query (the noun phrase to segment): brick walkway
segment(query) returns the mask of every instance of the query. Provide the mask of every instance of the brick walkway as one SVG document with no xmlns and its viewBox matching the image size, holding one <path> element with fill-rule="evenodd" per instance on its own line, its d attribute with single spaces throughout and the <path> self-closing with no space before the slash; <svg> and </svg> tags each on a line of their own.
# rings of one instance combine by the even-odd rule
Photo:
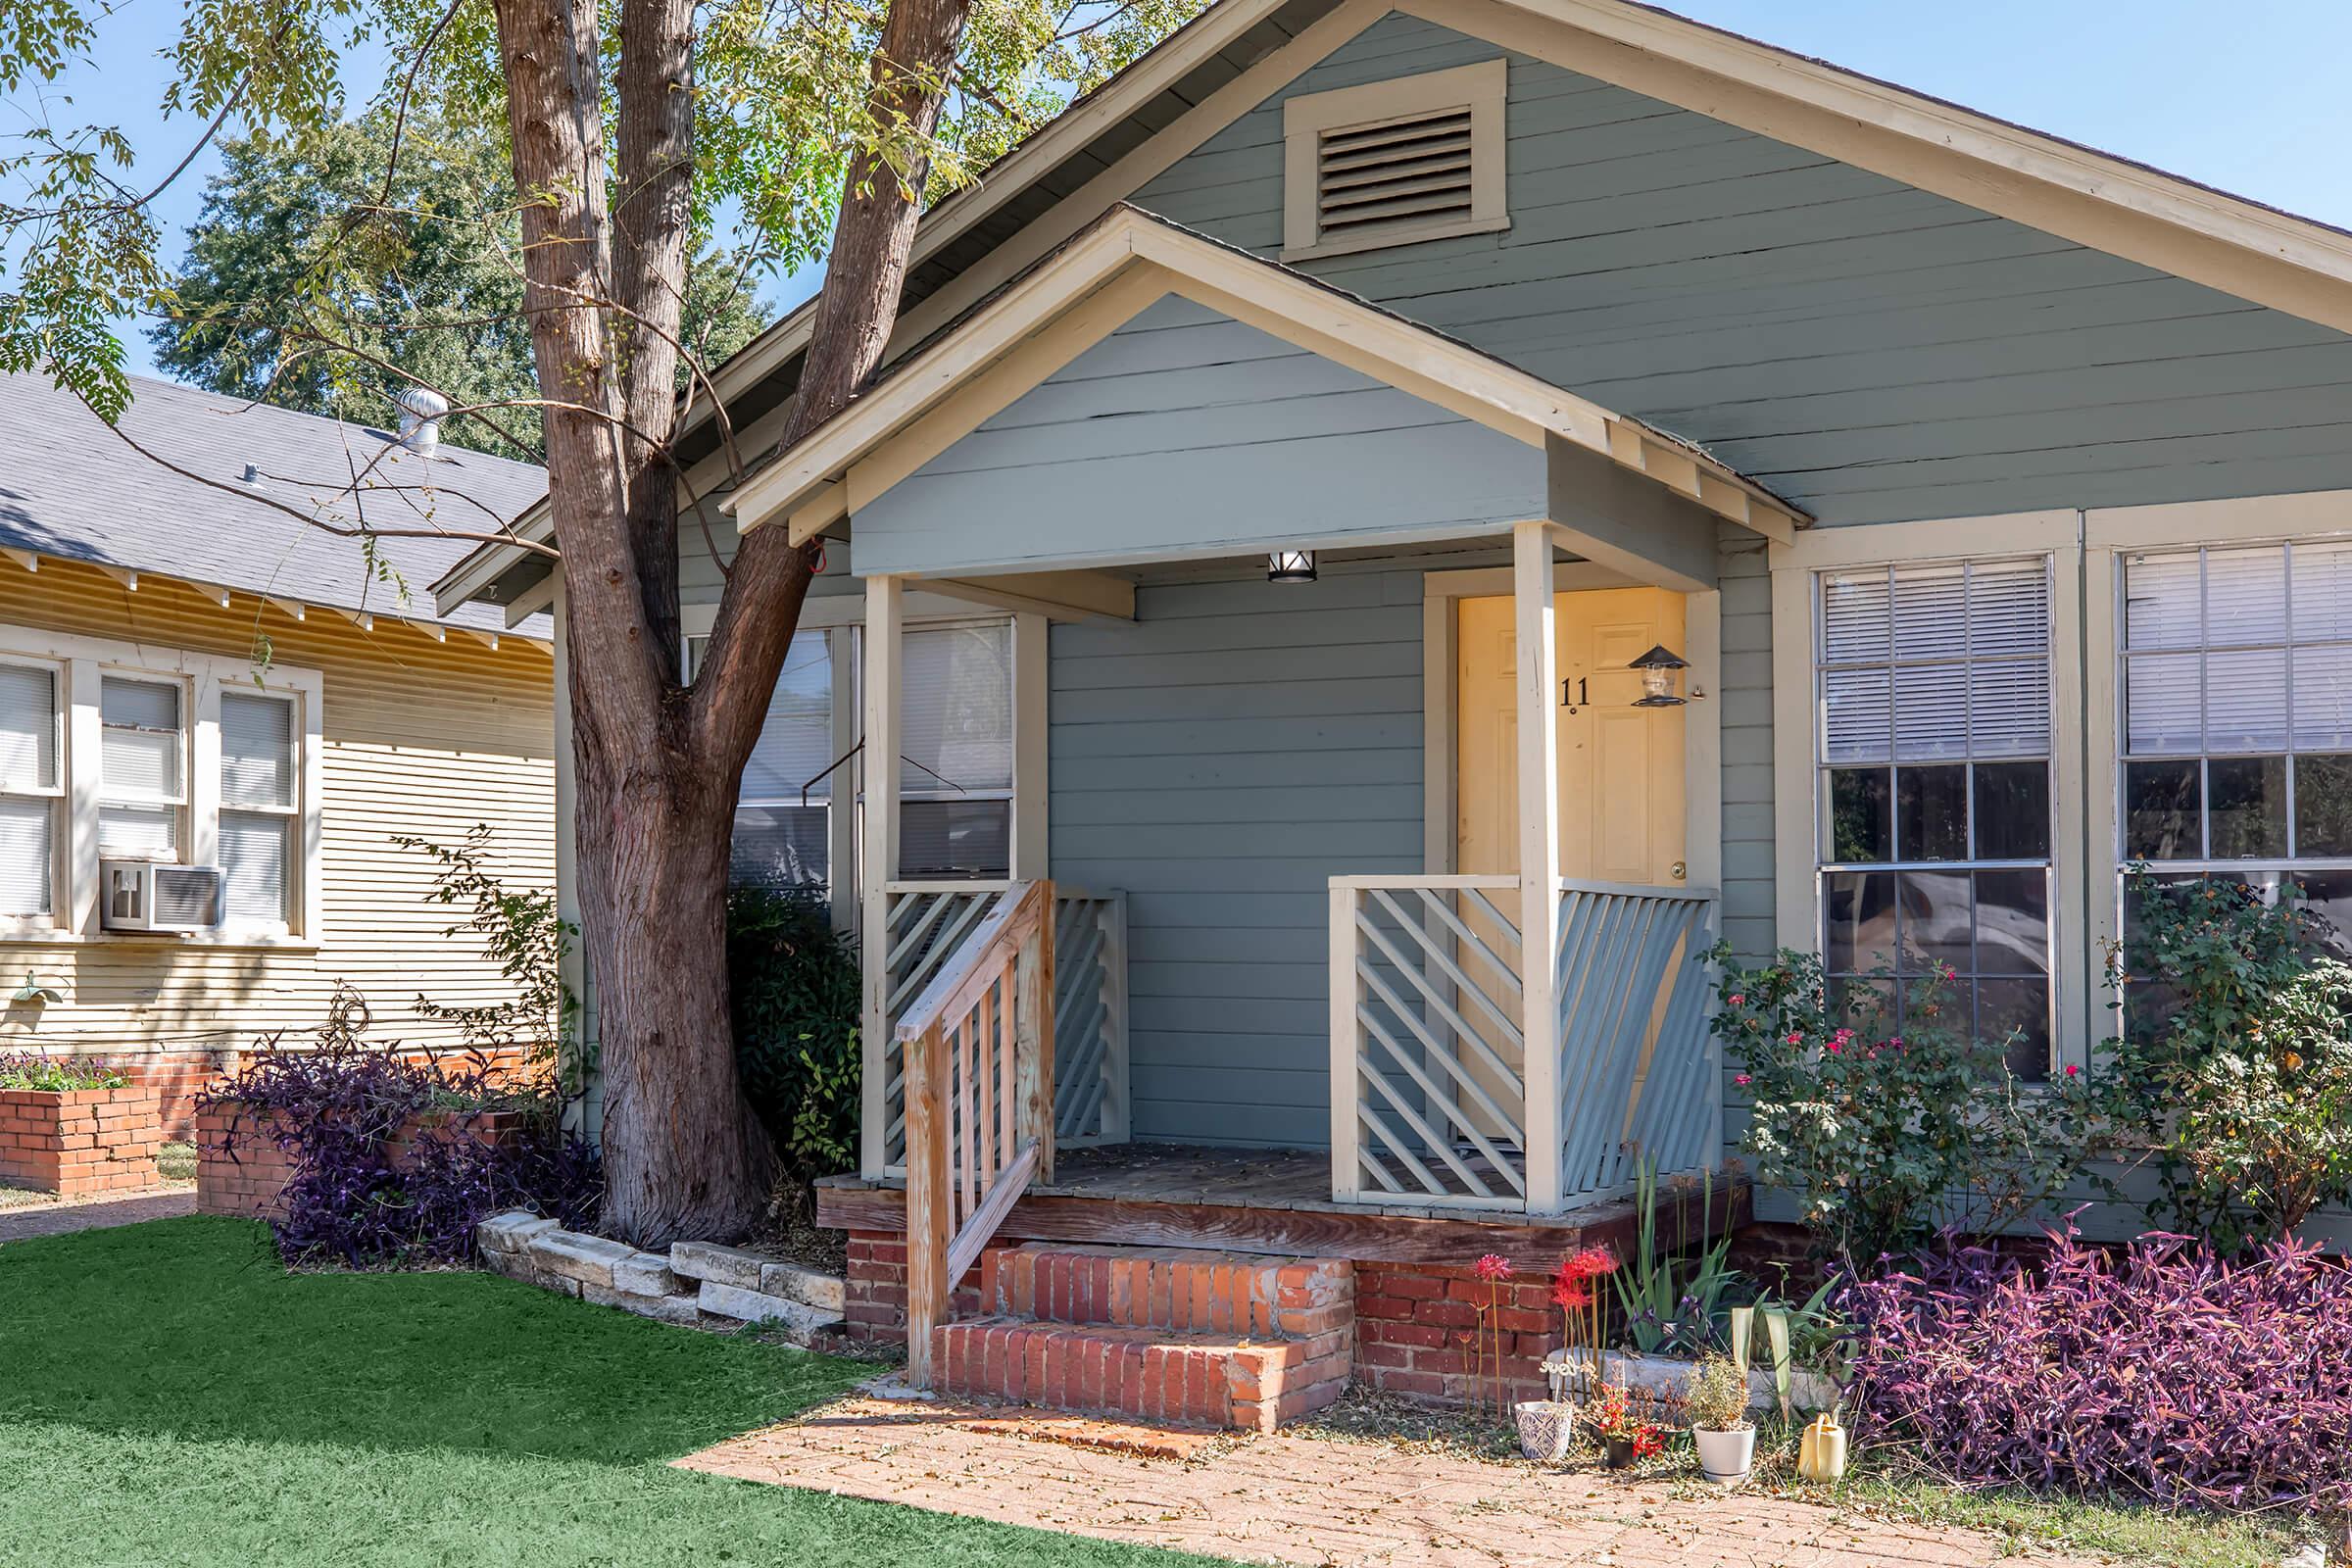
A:
<svg viewBox="0 0 2352 1568">
<path fill-rule="evenodd" d="M 136 1192 L 18 1207 L 0 1208 L 0 1244 L 93 1229 L 120 1226 L 194 1213 L 197 1192 L 193 1184 L 179 1184 Z"/>
<path fill-rule="evenodd" d="M 861 1397 L 815 1412 L 802 1422 L 748 1434 L 679 1461 L 687 1468 L 1100 1538 L 1167 1546 L 1234 1559 L 1350 1568 L 1556 1568 L 1562 1564 L 1638 1568 L 1861 1568 L 1865 1565 L 1974 1568 L 2007 1555 L 1992 1537 L 1850 1517 L 1834 1508 L 1732 1491 L 1719 1494 L 1506 1466 L 1334 1440 L 1270 1436 L 1206 1446 L 1187 1462 L 1033 1440 L 1007 1431 L 1004 1410 Z M 2053 1568 L 2096 1560 L 2034 1557 Z M 1025 1411 L 1036 1428 L 1064 1418 Z"/>
</svg>

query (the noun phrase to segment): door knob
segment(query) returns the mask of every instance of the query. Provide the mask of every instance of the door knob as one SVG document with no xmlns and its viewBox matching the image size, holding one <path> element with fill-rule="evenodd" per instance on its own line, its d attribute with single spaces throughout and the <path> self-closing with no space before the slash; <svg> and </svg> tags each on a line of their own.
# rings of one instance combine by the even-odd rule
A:
<svg viewBox="0 0 2352 1568">
<path fill-rule="evenodd" d="M 1671 863 L 1670 872 L 1672 879 L 1679 882 L 1686 879 L 1687 873 L 1687 862 L 1679 859 Z"/>
</svg>

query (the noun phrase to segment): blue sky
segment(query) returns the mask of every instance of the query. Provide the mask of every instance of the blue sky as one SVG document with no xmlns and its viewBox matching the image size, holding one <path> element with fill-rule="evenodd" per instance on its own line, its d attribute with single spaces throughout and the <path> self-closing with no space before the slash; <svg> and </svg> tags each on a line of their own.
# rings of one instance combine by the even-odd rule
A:
<svg viewBox="0 0 2352 1568">
<path fill-rule="evenodd" d="M 2352 227 L 2352 101 L 2340 88 L 2342 62 L 2352 54 L 2352 7 L 2335 0 L 2250 0 L 2221 8 L 2206 0 L 1979 0 L 1969 5 L 1929 5 L 1879 0 L 1686 0 L 1675 8 L 1701 20 L 2322 220 Z M 99 55 L 54 89 L 75 100 L 48 111 L 58 124 L 103 120 L 122 123 L 141 152 L 141 172 L 157 177 L 183 154 L 196 127 L 133 106 L 155 105 L 169 74 L 157 55 L 179 24 L 179 0 L 122 0 L 103 24 Z M 156 206 L 177 259 L 177 236 L 199 210 L 202 182 L 218 161 L 203 157 Z M 348 63 L 347 83 L 362 97 L 383 74 L 383 56 L 366 53 Z M 771 283 L 766 293 L 778 305 L 794 304 L 815 286 L 810 276 Z M 16 100 L 0 110 L 0 134 L 22 129 L 34 108 Z M 128 340 L 135 368 L 152 370 L 144 337 L 132 331 Z"/>
</svg>

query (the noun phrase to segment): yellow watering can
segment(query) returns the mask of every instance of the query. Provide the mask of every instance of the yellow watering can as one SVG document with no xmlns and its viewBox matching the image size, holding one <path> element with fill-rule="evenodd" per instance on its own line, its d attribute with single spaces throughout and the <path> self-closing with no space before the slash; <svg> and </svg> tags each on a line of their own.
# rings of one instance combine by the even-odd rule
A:
<svg viewBox="0 0 2352 1568">
<path fill-rule="evenodd" d="M 1844 1473 L 1847 1453 L 1847 1436 L 1833 1411 L 1820 1414 L 1805 1428 L 1801 1436 L 1798 1468 L 1800 1476 L 1806 1481 L 1827 1483 L 1838 1481 Z"/>
</svg>

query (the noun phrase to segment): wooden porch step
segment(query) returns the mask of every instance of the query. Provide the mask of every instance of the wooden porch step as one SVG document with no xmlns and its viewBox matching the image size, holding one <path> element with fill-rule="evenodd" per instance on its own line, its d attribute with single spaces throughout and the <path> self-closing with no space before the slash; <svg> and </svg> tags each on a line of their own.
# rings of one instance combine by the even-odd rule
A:
<svg viewBox="0 0 2352 1568">
<path fill-rule="evenodd" d="M 939 1390 L 945 1394 L 1083 1413 L 1246 1432 L 1271 1432 L 1281 1423 L 1335 1403 L 1348 1385 L 1351 1335 L 1343 1329 L 1301 1338 L 1259 1340 L 1229 1334 L 1186 1333 L 1102 1322 L 1045 1322 L 1010 1316 L 989 1316 L 942 1324 L 934 1330 L 933 1369 Z"/>
<path fill-rule="evenodd" d="M 985 1314 L 1075 1324 L 1102 1324 L 1180 1333 L 1300 1339 L 1352 1330 L 1354 1266 L 1347 1259 L 1267 1256 L 1192 1249 L 1035 1244 L 989 1250 L 982 1257 L 979 1310 Z"/>
</svg>

